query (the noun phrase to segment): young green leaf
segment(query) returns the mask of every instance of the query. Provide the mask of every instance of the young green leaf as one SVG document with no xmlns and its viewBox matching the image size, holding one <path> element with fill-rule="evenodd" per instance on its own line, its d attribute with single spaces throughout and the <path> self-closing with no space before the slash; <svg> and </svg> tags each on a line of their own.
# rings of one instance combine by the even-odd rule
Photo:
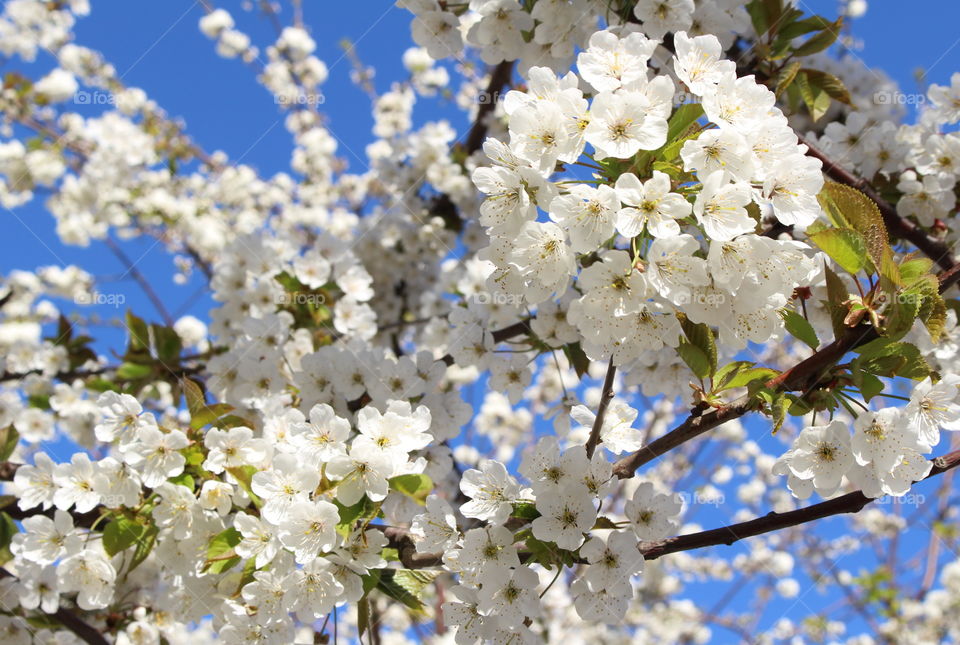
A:
<svg viewBox="0 0 960 645">
<path fill-rule="evenodd" d="M 868 266 L 867 247 L 865 240 L 859 232 L 848 228 L 834 228 L 820 231 L 809 236 L 810 240 L 822 250 L 842 268 L 851 275 L 855 275 Z"/>
<path fill-rule="evenodd" d="M 779 312 L 784 322 L 787 332 L 799 340 L 800 340 L 815 350 L 819 347 L 820 341 L 813 327 L 805 318 L 794 311 L 787 309 L 781 309 Z"/>
</svg>

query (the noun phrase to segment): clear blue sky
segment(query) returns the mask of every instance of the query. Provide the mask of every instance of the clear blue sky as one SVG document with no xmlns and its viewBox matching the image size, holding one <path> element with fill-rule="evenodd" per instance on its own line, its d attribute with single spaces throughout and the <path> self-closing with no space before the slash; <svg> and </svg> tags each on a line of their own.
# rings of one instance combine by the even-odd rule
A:
<svg viewBox="0 0 960 645">
<path fill-rule="evenodd" d="M 170 114 L 184 118 L 192 137 L 206 150 L 223 149 L 231 159 L 255 166 L 264 177 L 288 169 L 291 145 L 280 114 L 270 95 L 254 81 L 254 71 L 237 60 L 220 59 L 213 53 L 213 44 L 198 31 L 197 22 L 203 13 L 199 3 L 182 0 L 94 0 L 92 14 L 77 25 L 77 43 L 102 51 L 128 85 L 141 87 Z M 399 56 L 410 45 L 409 14 L 388 0 L 331 1 L 305 1 L 306 19 L 318 44 L 317 54 L 330 67 L 330 78 L 324 88 L 329 126 L 340 142 L 340 153 L 356 171 L 363 171 L 363 148 L 371 139 L 372 119 L 366 95 L 349 81 L 351 65 L 338 45 L 342 37 L 354 41 L 360 59 L 377 69 L 376 87 L 381 90 L 404 74 Z M 960 69 L 960 3 L 939 1 L 896 2 L 873 0 L 866 16 L 854 23 L 854 34 L 866 43 L 858 55 L 869 65 L 885 69 L 907 92 L 916 90 L 913 74 L 917 68 L 927 69 L 930 82 L 947 83 L 952 72 Z M 123 266 L 99 243 L 85 249 L 62 246 L 53 231 L 53 220 L 40 201 L 13 214 L 0 209 L 0 271 L 31 269 L 39 265 L 75 263 L 102 278 L 123 273 Z M 137 241 L 124 245 L 174 313 L 191 297 L 199 283 L 179 288 L 170 281 L 170 260 L 161 247 Z M 273 26 L 257 15 L 240 11 L 238 1 L 224 4 L 257 45 L 264 47 L 273 39 Z M 764 626 L 783 612 L 797 618 L 831 602 L 813 592 L 804 601 L 772 601 L 767 607 Z M 101 284 L 100 290 L 124 294 L 128 305 L 146 318 L 156 320 L 158 316 L 134 282 L 130 280 Z M 435 100 L 421 101 L 416 110 L 417 122 L 447 116 L 459 127 L 466 127 L 459 113 Z M 726 522 L 735 499 L 726 508 L 702 510 L 695 520 L 709 527 Z M 808 0 L 797 4 L 807 10 L 833 17 L 837 3 L 833 0 Z M 189 310 L 203 319 L 209 301 L 200 300 Z M 695 593 L 708 609 L 711 590 Z M 717 628 L 714 642 L 729 642 L 727 634 Z M 750 595 L 748 591 L 732 606 L 745 607 Z M 105 316 L 124 313 L 105 307 L 99 310 Z M 7 64 L 4 69 L 25 68 L 17 62 Z M 50 60 L 41 58 L 37 66 L 50 66 Z M 916 548 L 919 542 L 911 540 L 903 548 Z M 746 552 L 740 544 L 730 552 Z M 829 524 L 840 527 L 840 519 Z"/>
</svg>

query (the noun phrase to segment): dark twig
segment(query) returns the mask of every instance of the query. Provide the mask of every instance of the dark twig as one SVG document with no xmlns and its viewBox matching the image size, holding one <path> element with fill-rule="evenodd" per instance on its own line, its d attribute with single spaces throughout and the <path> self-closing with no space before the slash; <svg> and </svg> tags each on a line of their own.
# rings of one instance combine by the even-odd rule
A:
<svg viewBox="0 0 960 645">
<path fill-rule="evenodd" d="M 616 367 L 612 357 L 609 362 L 595 419 L 589 436 L 585 446 L 587 457 L 592 458 L 596 447 L 600 441 L 600 435 L 609 404 L 614 397 L 613 387 L 616 373 Z"/>
</svg>

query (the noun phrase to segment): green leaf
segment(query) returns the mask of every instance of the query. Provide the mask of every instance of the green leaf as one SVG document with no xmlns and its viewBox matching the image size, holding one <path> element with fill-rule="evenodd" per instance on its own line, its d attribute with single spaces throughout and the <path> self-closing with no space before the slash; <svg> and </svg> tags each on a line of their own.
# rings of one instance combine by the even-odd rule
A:
<svg viewBox="0 0 960 645">
<path fill-rule="evenodd" d="M 107 523 L 102 534 L 102 544 L 107 555 L 111 557 L 132 546 L 142 539 L 150 529 L 150 525 L 141 524 L 126 517 L 121 516 Z"/>
<path fill-rule="evenodd" d="M 200 429 L 217 421 L 235 409 L 227 403 L 216 403 L 203 408 L 192 415 L 190 424 L 192 429 Z"/>
<path fill-rule="evenodd" d="M 389 481 L 390 488 L 411 498 L 419 504 L 424 506 L 426 498 L 433 489 L 433 483 L 429 476 L 422 474 L 417 474 L 411 473 L 393 477 Z"/>
<path fill-rule="evenodd" d="M 703 379 L 708 377 L 710 373 L 710 362 L 708 357 L 702 350 L 685 339 L 681 339 L 680 343 L 677 348 L 678 354 L 684 362 L 698 378 Z"/>
<path fill-rule="evenodd" d="M 597 530 L 614 529 L 618 528 L 617 523 L 605 516 L 598 516 L 592 530 Z"/>
<path fill-rule="evenodd" d="M 182 341 L 179 335 L 175 332 L 173 328 L 159 325 L 151 325 L 151 330 L 153 333 L 154 343 L 156 354 L 159 360 L 165 363 L 175 365 L 179 363 L 179 358 L 182 348 Z"/>
<path fill-rule="evenodd" d="M 0 566 L 11 560 L 13 556 L 10 550 L 10 546 L 13 538 L 19 531 L 15 522 L 6 512 L 0 512 Z"/>
<path fill-rule="evenodd" d="M 924 275 L 928 274 L 933 266 L 933 260 L 922 256 L 907 256 L 901 262 L 899 266 L 899 271 L 903 284 L 911 284 L 918 280 Z"/>
<path fill-rule="evenodd" d="M 383 569 L 377 583 L 376 588 L 390 597 L 400 602 L 412 610 L 418 613 L 423 612 L 423 604 L 418 596 L 410 591 L 402 584 L 395 579 L 399 570 L 389 569 Z"/>
<path fill-rule="evenodd" d="M 717 368 L 717 350 L 713 333 L 709 326 L 705 324 L 697 324 L 692 322 L 685 316 L 679 316 L 681 327 L 689 343 L 699 349 L 706 361 L 702 374 L 691 365 L 691 369 L 702 379 L 715 373 Z M 682 342 L 681 344 L 681 357 L 683 357 Z"/>
<path fill-rule="evenodd" d="M 678 107 L 668 121 L 668 125 L 667 142 L 674 143 L 692 126 L 705 114 L 703 107 L 700 103 L 685 103 Z"/>
<path fill-rule="evenodd" d="M 787 332 L 796 338 L 800 340 L 815 350 L 819 347 L 820 341 L 813 327 L 805 318 L 794 311 L 787 309 L 781 309 L 779 312 L 784 321 Z"/>
<path fill-rule="evenodd" d="M 855 188 L 834 182 L 828 180 L 818 196 L 818 201 L 832 223 L 839 228 L 850 228 L 856 230 L 863 238 L 875 267 L 895 284 L 900 284 L 899 272 L 885 271 L 885 263 L 893 263 L 886 227 L 877 204 L 863 193 Z"/>
<path fill-rule="evenodd" d="M 916 294 L 902 293 L 897 295 L 884 311 L 884 323 L 882 329 L 877 330 L 881 335 L 893 340 L 901 338 L 911 330 L 914 322 L 917 319 L 922 299 Z"/>
<path fill-rule="evenodd" d="M 153 370 L 150 365 L 141 364 L 129 362 L 124 362 L 117 368 L 116 373 L 117 377 L 123 380 L 128 380 L 135 381 L 150 376 Z"/>
<path fill-rule="evenodd" d="M 715 389 L 721 388 L 732 378 L 737 374 L 754 366 L 753 361 L 734 361 L 719 368 L 713 377 Z"/>
<path fill-rule="evenodd" d="M 437 570 L 415 569 L 397 569 L 394 573 L 394 581 L 404 589 L 418 598 L 420 598 L 424 590 L 429 585 L 442 573 Z"/>
<path fill-rule="evenodd" d="M 534 562 L 538 563 L 547 568 L 560 565 L 572 565 L 574 561 L 573 554 L 569 551 L 560 548 L 554 543 L 537 539 L 531 536 L 526 539 L 525 544 L 530 553 L 530 560 Z"/>
<path fill-rule="evenodd" d="M 777 97 L 781 96 L 784 91 L 793 83 L 801 67 L 801 62 L 795 61 L 785 66 L 779 73 L 777 77 L 777 81 L 775 93 Z"/>
<path fill-rule="evenodd" d="M 142 319 L 134 315 L 131 310 L 126 313 L 126 326 L 129 332 L 128 347 L 128 353 L 135 355 L 139 355 L 150 356 L 150 340 L 148 326 Z"/>
<path fill-rule="evenodd" d="M 195 443 L 183 449 L 179 452 L 185 457 L 185 464 L 188 466 L 201 466 L 206 458 L 204 450 L 201 444 Z"/>
<path fill-rule="evenodd" d="M 368 497 L 364 496 L 355 504 L 351 506 L 345 506 L 335 499 L 333 501 L 338 510 L 339 521 L 337 525 L 337 529 L 343 536 L 347 536 L 352 532 L 354 523 L 361 521 L 370 520 L 377 516 L 381 504 L 370 501 Z"/>
<path fill-rule="evenodd" d="M 788 393 L 786 396 L 790 403 L 787 409 L 787 413 L 791 416 L 795 416 L 797 417 L 809 414 L 814 409 L 802 398 Z"/>
<path fill-rule="evenodd" d="M 255 424 L 248 419 L 237 416 L 235 415 L 230 414 L 218 417 L 211 423 L 216 427 L 220 429 L 227 429 L 237 427 L 253 427 Z"/>
<path fill-rule="evenodd" d="M 794 55 L 800 57 L 808 56 L 823 51 L 832 45 L 838 38 L 842 28 L 843 20 L 842 16 L 818 33 L 807 40 L 799 47 L 794 50 Z"/>
<path fill-rule="evenodd" d="M 941 338 L 945 328 L 947 320 L 947 310 L 945 302 L 939 295 L 932 301 L 932 306 L 930 312 L 923 321 L 933 342 L 937 343 Z"/>
<path fill-rule="evenodd" d="M 847 105 L 853 105 L 849 91 L 841 80 L 837 77 L 824 71 L 812 69 L 805 69 L 804 72 L 811 89 L 824 92 L 832 99 Z"/>
<path fill-rule="evenodd" d="M 770 407 L 773 424 L 771 434 L 776 434 L 782 426 L 785 421 L 786 416 L 792 402 L 785 394 L 779 394 L 773 401 Z"/>
<path fill-rule="evenodd" d="M 747 10 L 751 17 L 751 21 L 758 36 L 763 36 L 770 30 L 772 36 L 776 34 L 778 29 L 782 22 L 781 18 L 783 11 L 782 0 L 753 0 L 746 7 Z"/>
<path fill-rule="evenodd" d="M 831 21 L 821 16 L 816 15 L 805 19 L 794 21 L 780 29 L 778 37 L 783 39 L 792 40 L 800 36 L 816 31 L 822 30 L 832 25 Z"/>
<path fill-rule="evenodd" d="M 747 387 L 756 382 L 766 382 L 778 375 L 776 370 L 764 367 L 754 367 L 754 363 L 747 361 L 738 361 L 727 365 L 720 369 L 714 378 L 715 385 L 713 391 L 716 393 L 740 387 Z"/>
<path fill-rule="evenodd" d="M 847 228 L 835 228 L 824 230 L 809 236 L 810 240 L 822 250 L 842 268 L 851 275 L 855 275 L 867 266 L 867 246 L 862 236 L 857 231 Z"/>
<path fill-rule="evenodd" d="M 827 263 L 825 263 L 825 278 L 827 290 L 827 300 L 824 302 L 830 314 L 832 326 L 835 338 L 839 338 L 845 331 L 845 326 L 844 321 L 846 314 L 846 310 L 843 304 L 849 297 L 849 293 L 845 284 Z"/>
<path fill-rule="evenodd" d="M 169 478 L 168 481 L 176 485 L 180 485 L 185 487 L 192 491 L 195 489 L 195 482 L 193 477 L 187 473 L 182 473 L 174 477 Z"/>
<path fill-rule="evenodd" d="M 259 509 L 262 505 L 262 500 L 252 491 L 251 487 L 252 477 L 258 471 L 254 466 L 246 465 L 244 466 L 227 468 L 226 471 L 235 478 L 240 486 L 250 498 L 253 504 Z"/>
<path fill-rule="evenodd" d="M 242 541 L 242 536 L 238 530 L 231 527 L 214 536 L 209 542 L 207 552 L 207 561 L 205 567 L 206 571 L 216 574 L 225 572 L 240 562 L 241 558 L 235 554 L 234 547 Z"/>
<path fill-rule="evenodd" d="M 147 526 L 146 531 L 137 539 L 134 554 L 127 571 L 130 572 L 140 565 L 149 555 L 156 541 L 156 538 L 159 532 L 159 528 L 151 524 Z"/>
<path fill-rule="evenodd" d="M 562 349 L 571 366 L 575 369 L 577 376 L 582 379 L 584 375 L 588 372 L 590 365 L 590 360 L 584 352 L 579 342 L 563 345 Z"/>
<path fill-rule="evenodd" d="M 373 589 L 377 586 L 381 576 L 381 569 L 375 569 L 368 572 L 366 575 L 362 576 L 363 592 L 365 597 Z"/>
<path fill-rule="evenodd" d="M 702 105 L 698 103 L 688 103 L 680 106 L 671 117 L 668 123 L 667 143 L 659 150 L 654 153 L 654 157 L 667 162 L 671 161 L 677 158 L 684 143 L 697 135 L 700 129 L 696 122 L 705 115 Z"/>
<path fill-rule="evenodd" d="M 253 574 L 257 571 L 256 562 L 256 558 L 249 558 L 244 564 L 240 577 L 236 587 L 235 595 L 239 595 L 244 587 L 255 579 Z"/>
<path fill-rule="evenodd" d="M 207 407 L 205 394 L 200 386 L 195 382 L 187 378 L 183 378 L 180 382 L 187 408 L 192 417 L 204 411 Z"/>
<path fill-rule="evenodd" d="M 854 382 L 857 386 L 865 402 L 869 402 L 873 398 L 881 393 L 884 388 L 884 383 L 876 376 L 867 372 L 859 371 L 854 374 Z"/>
<path fill-rule="evenodd" d="M 370 612 L 369 601 L 366 597 L 362 597 L 358 602 L 357 609 L 357 623 L 358 641 L 362 642 L 362 639 L 368 629 L 370 620 Z"/>
<path fill-rule="evenodd" d="M 513 503 L 513 509 L 510 515 L 513 517 L 530 521 L 540 517 L 540 513 L 536 508 L 534 504 L 526 502 Z"/>
<path fill-rule="evenodd" d="M 831 104 L 830 94 L 823 89 L 811 83 L 805 69 L 797 74 L 794 83 L 788 88 L 792 91 L 795 86 L 797 88 L 801 97 L 808 109 L 811 117 L 814 122 L 818 121 L 827 111 Z"/>
<path fill-rule="evenodd" d="M 883 377 L 901 376 L 915 380 L 920 380 L 932 373 L 930 368 L 916 346 L 905 342 L 894 342 L 879 346 L 866 355 L 862 354 L 853 361 L 852 368 L 862 370 Z"/>
<path fill-rule="evenodd" d="M 19 439 L 19 433 L 12 424 L 4 428 L 0 429 L 0 461 L 7 461 L 11 456 L 17 447 Z"/>
</svg>

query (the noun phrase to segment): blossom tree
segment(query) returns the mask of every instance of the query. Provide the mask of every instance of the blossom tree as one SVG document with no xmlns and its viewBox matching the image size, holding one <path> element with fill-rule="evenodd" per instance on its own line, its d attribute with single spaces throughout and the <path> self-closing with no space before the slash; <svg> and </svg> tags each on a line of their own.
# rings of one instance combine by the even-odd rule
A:
<svg viewBox="0 0 960 645">
<path fill-rule="evenodd" d="M 949 87 L 930 85 L 918 114 L 909 120 L 895 84 L 853 59 L 843 24 L 785 0 L 404 0 L 414 46 L 402 54 L 407 75 L 379 94 L 355 51 L 356 81 L 370 93 L 375 124 L 364 171 L 349 172 L 321 106 L 327 67 L 315 54 L 309 2 L 247 3 L 277 29 L 274 42 L 256 44 L 226 9 L 204 0 L 199 28 L 219 55 L 247 66 L 283 112 L 293 144 L 289 172 L 269 177 L 219 151 L 206 151 L 142 89 L 124 85 L 111 63 L 73 38 L 73 23 L 89 11 L 87 0 L 6 0 L 1 17 L 0 204 L 13 211 L 42 198 L 63 243 L 107 248 L 125 263 L 155 309 L 125 313 L 123 345 L 105 346 L 84 306 L 103 296 L 94 276 L 78 266 L 50 266 L 9 273 L 0 284 L 0 480 L 0 633 L 3 643 L 321 643 L 752 642 L 935 643 L 960 640 L 960 548 L 951 471 L 959 460 L 960 398 L 957 183 L 960 172 L 960 73 Z M 175 317 L 118 241 L 149 237 L 168 251 L 176 281 L 204 281 L 216 304 L 205 318 Z M 437 98 L 470 127 L 415 119 L 417 102 Z M 110 97 L 95 115 L 70 110 L 79 91 Z M 795 599 L 778 620 L 763 614 L 775 599 Z M 57 461 L 46 447 L 67 444 L 73 457 Z"/>
</svg>

